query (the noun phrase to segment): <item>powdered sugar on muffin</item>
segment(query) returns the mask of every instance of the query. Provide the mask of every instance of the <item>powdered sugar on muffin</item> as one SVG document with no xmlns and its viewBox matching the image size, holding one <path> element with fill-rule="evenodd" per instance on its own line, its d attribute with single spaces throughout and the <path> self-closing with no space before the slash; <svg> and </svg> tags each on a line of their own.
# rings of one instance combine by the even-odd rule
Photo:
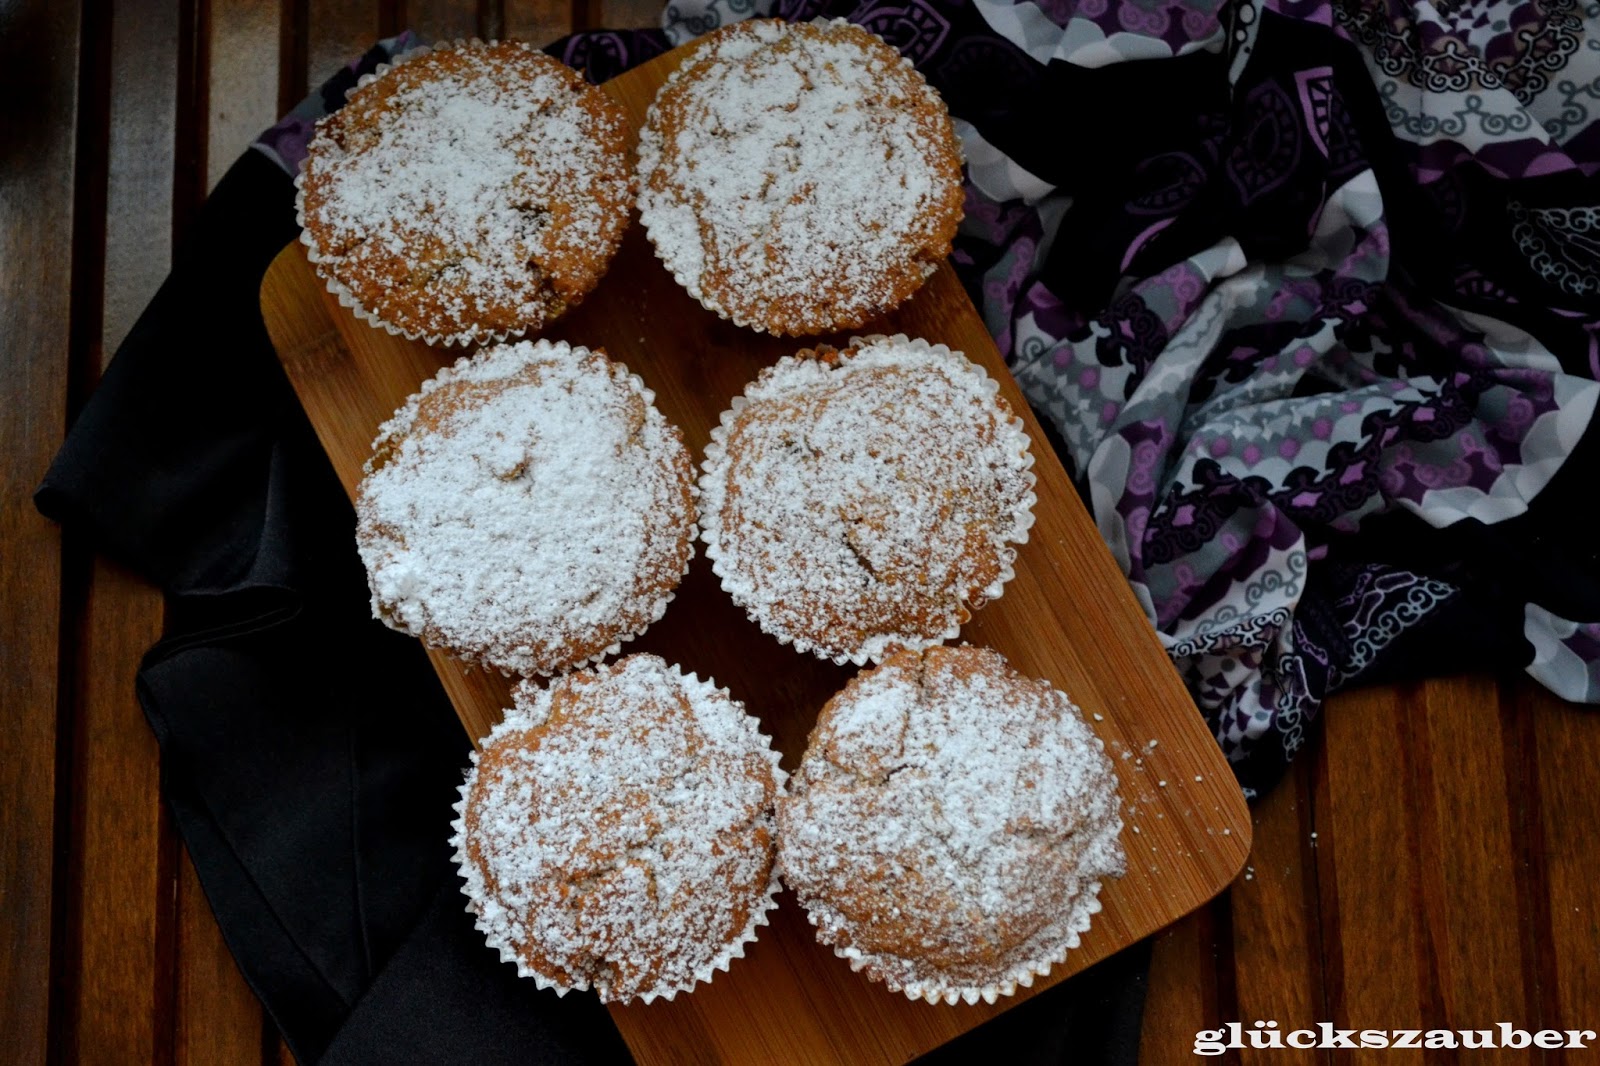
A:
<svg viewBox="0 0 1600 1066">
<path fill-rule="evenodd" d="M 467 778 L 453 841 L 470 906 L 490 946 L 541 987 L 595 989 L 603 1001 L 670 998 L 729 966 L 775 905 L 773 804 L 786 779 L 758 722 L 725 692 L 650 655 L 633 655 L 613 664 L 565 676 L 544 691 L 525 681 L 515 692 L 515 707 L 489 737 Z"/>
<path fill-rule="evenodd" d="M 521 674 L 553 674 L 610 652 L 661 616 L 692 555 L 694 530 L 692 468 L 679 431 L 660 414 L 643 384 L 602 352 L 560 343 L 527 341 L 486 349 L 439 372 L 382 427 L 357 495 L 358 545 L 368 573 L 376 614 L 388 624 L 473 661 Z"/>
<path fill-rule="evenodd" d="M 878 660 L 897 647 L 925 647 L 956 635 L 972 610 L 1000 595 L 1032 521 L 1034 474 L 1026 435 L 989 377 L 958 352 L 899 336 L 863 340 L 842 351 L 824 347 L 785 358 L 761 373 L 713 432 L 701 479 L 703 540 L 724 588 L 764 630 L 797 647 L 840 662 Z"/>
<path fill-rule="evenodd" d="M 414 54 L 351 93 L 347 105 L 319 122 L 300 183 L 302 236 L 321 275 L 365 314 L 409 336 L 468 342 L 539 328 L 575 304 L 598 283 L 626 228 L 632 182 L 624 149 L 625 120 L 618 106 L 573 70 L 526 44 L 471 42 Z"/>
<path fill-rule="evenodd" d="M 858 969 L 915 999 L 973 1002 L 1010 994 L 1063 959 L 1099 909 L 1100 882 L 1125 871 L 1115 777 L 1103 747 L 1070 699 L 1047 683 L 1024 678 L 993 650 L 963 646 L 901 653 L 857 677 L 824 707 L 779 815 L 782 877 L 807 909 L 818 936 Z"/>
<path fill-rule="evenodd" d="M 708 34 L 666 84 L 651 108 L 639 147 L 640 215 L 663 263 L 702 304 L 743 325 L 785 336 L 858 326 L 909 297 L 947 254 L 961 216 L 960 146 L 941 98 L 897 52 L 871 33 L 841 20 L 820 25 L 751 19 Z"/>
</svg>

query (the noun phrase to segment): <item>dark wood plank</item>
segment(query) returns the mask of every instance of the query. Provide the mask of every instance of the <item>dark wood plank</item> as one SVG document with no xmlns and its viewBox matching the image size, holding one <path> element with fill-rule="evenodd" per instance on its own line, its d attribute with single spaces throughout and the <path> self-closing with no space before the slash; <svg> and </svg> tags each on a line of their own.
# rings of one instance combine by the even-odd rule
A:
<svg viewBox="0 0 1600 1066">
<path fill-rule="evenodd" d="M 158 3 L 133 3 L 123 0 L 112 18 L 111 84 L 105 243 L 104 306 L 101 341 L 104 355 L 113 353 L 166 275 L 172 247 L 173 156 L 176 149 L 179 5 L 175 0 Z"/>
<path fill-rule="evenodd" d="M 542 46 L 571 32 L 574 28 L 572 3 L 568 0 L 505 0 L 503 11 L 504 36 L 527 41 Z"/>
<path fill-rule="evenodd" d="M 75 979 L 61 985 L 75 1023 L 70 1036 L 71 1060 L 83 1063 L 164 1062 L 170 1018 L 170 941 L 164 941 L 172 849 L 159 805 L 157 748 L 134 698 L 134 675 L 143 652 L 159 637 L 162 610 L 160 594 L 118 567 L 98 560 L 84 562 L 88 590 L 76 606 L 68 708 L 72 717 L 70 878 L 56 886 L 72 911 L 69 943 L 59 952 Z M 80 121 L 74 288 L 74 357 L 83 388 L 88 388 L 163 277 L 170 261 L 180 16 L 178 2 L 100 10 L 85 39 L 97 41 L 84 55 L 85 108 Z M 104 242 L 99 258 L 93 242 Z"/>
<path fill-rule="evenodd" d="M 469 39 L 481 36 L 479 4 L 477 0 L 406 0 L 403 13 L 405 26 L 431 42 L 453 41 L 459 39 Z"/>
<path fill-rule="evenodd" d="M 76 660 L 74 702 L 78 723 L 73 778 L 81 880 L 75 887 L 81 918 L 76 970 L 80 975 L 73 1062 L 114 1066 L 132 1062 L 155 1062 L 166 1046 L 170 1024 L 170 999 L 159 976 L 172 964 L 163 958 L 160 930 L 171 896 L 163 859 L 165 818 L 160 808 L 157 746 L 134 698 L 134 676 L 141 656 L 160 635 L 162 598 L 142 580 L 103 560 L 94 561 Z"/>
<path fill-rule="evenodd" d="M 172 207 L 170 218 L 175 239 L 181 239 L 204 203 L 209 187 L 207 180 L 208 137 L 210 38 L 209 0 L 176 0 L 178 11 L 178 47 L 176 55 L 176 117 L 172 163 Z"/>
<path fill-rule="evenodd" d="M 1428 945 L 1421 868 L 1425 861 L 1411 810 L 1410 769 L 1406 749 L 1410 742 L 1410 718 L 1421 713 L 1421 694 L 1415 686 L 1354 691 L 1331 699 L 1323 712 L 1326 754 L 1315 797 L 1318 839 L 1315 851 L 1325 950 L 1337 963 L 1328 970 L 1328 1020 L 1340 1027 L 1414 1028 L 1439 1014 L 1433 969 L 1425 956 Z"/>
<path fill-rule="evenodd" d="M 1505 777 L 1503 783 L 1514 855 L 1510 868 L 1515 887 L 1516 923 L 1522 958 L 1524 1003 L 1522 1013 L 1530 1030 L 1560 1028 L 1561 1010 L 1557 992 L 1556 957 L 1552 932 L 1551 894 L 1539 765 L 1538 728 L 1543 717 L 1536 701 L 1522 698 L 1538 687 L 1524 675 L 1500 677 L 1497 687 Z M 1552 706 L 1561 705 L 1544 693 Z"/>
<path fill-rule="evenodd" d="M 281 0 L 281 14 L 279 29 L 278 114 L 283 115 L 292 110 L 308 94 L 310 53 L 309 32 L 309 0 Z"/>
<path fill-rule="evenodd" d="M 1255 806 L 1252 857 L 1246 873 L 1231 888 L 1233 968 L 1239 1016 L 1220 1021 L 1277 1020 L 1282 1027 L 1293 1028 L 1326 1018 L 1315 860 L 1313 802 L 1314 761 L 1318 751 L 1303 752 L 1284 780 Z M 1239 1054 L 1242 1063 L 1268 1065 L 1283 1055 L 1283 1051 L 1247 1049 Z M 1327 1061 L 1327 1055 L 1304 1054 L 1301 1061 Z"/>
<path fill-rule="evenodd" d="M 1140 1060 L 1151 1063 L 1180 1063 L 1194 1060 L 1193 1047 L 1198 1032 L 1219 1027 L 1220 1015 L 1217 974 L 1218 949 L 1213 904 L 1183 918 L 1156 937 L 1153 947 L 1141 1040 Z"/>
<path fill-rule="evenodd" d="M 310 6 L 306 21 L 308 36 L 308 83 L 295 98 L 302 96 L 312 87 L 319 86 L 346 64 L 359 57 L 379 39 L 383 4 L 376 0 L 319 0 Z"/>
<path fill-rule="evenodd" d="M 0 69 L 13 91 L 1 151 L 6 178 L 0 184 L 0 315 L 6 339 L 0 351 L 0 507 L 0 707 L 5 707 L 6 741 L 0 769 L 0 887 L 5 913 L 0 951 L 0 1040 L 14 1063 L 44 1063 L 51 1028 L 52 880 L 55 853 L 61 580 L 61 550 L 58 530 L 35 512 L 30 496 L 62 436 L 69 384 L 69 316 L 79 5 L 23 0 L 7 5 L 0 41 Z"/>
<path fill-rule="evenodd" d="M 1497 685 L 1489 676 L 1429 680 L 1421 686 L 1423 717 L 1412 719 L 1413 799 L 1407 806 L 1419 823 L 1418 841 L 1426 860 L 1418 867 L 1423 880 L 1427 955 L 1434 959 L 1445 1013 L 1427 1018 L 1428 1027 L 1474 1028 L 1513 1018 L 1525 1027 L 1538 1023 L 1525 1015 L 1524 963 L 1518 934 L 1516 884 L 1512 874 L 1518 858 L 1511 834 Z"/>
<path fill-rule="evenodd" d="M 185 853 L 178 863 L 177 900 L 177 954 L 175 1020 L 173 1036 L 174 1066 L 258 1066 L 263 1060 L 264 1019 L 261 1006 L 240 973 L 207 904 L 192 862 Z"/>
<path fill-rule="evenodd" d="M 209 191 L 256 136 L 279 118 L 279 74 L 282 63 L 280 25 L 284 14 L 279 0 L 210 0 L 209 31 L 207 172 L 205 188 Z"/>
<path fill-rule="evenodd" d="M 664 5 L 656 0 L 599 0 L 599 26 L 608 29 L 656 28 L 660 26 Z"/>
<path fill-rule="evenodd" d="M 1551 956 L 1547 1027 L 1600 1030 L 1600 878 L 1597 874 L 1600 839 L 1600 718 L 1595 709 L 1567 704 L 1527 681 L 1515 689 L 1513 711 L 1532 718 L 1537 764 L 1536 782 L 1541 807 L 1537 824 L 1541 839 L 1545 876 L 1548 948 Z"/>
</svg>

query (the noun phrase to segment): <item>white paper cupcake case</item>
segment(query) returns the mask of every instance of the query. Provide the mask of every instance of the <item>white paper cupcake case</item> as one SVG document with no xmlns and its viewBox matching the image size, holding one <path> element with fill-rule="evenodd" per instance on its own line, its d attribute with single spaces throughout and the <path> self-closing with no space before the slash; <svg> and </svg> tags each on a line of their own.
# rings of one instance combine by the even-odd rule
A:
<svg viewBox="0 0 1600 1066">
<path fill-rule="evenodd" d="M 682 263 L 671 262 L 664 256 L 653 225 L 661 221 L 655 206 L 648 202 L 648 179 L 659 160 L 661 139 L 656 124 L 656 103 L 653 99 L 640 130 L 635 171 L 638 188 L 636 200 L 641 222 L 658 260 L 679 285 L 707 310 L 736 325 L 760 333 L 771 333 L 765 323 L 750 321 L 729 311 L 703 292 L 699 274 L 691 274 Z M 893 308 L 880 308 L 859 316 L 859 322 L 841 321 L 802 333 L 773 333 L 774 336 L 812 336 L 837 330 L 849 329 Z M 902 54 L 899 61 L 930 94 L 939 95 L 912 61 Z M 687 67 L 687 62 L 673 71 L 657 92 L 657 99 L 669 87 L 677 83 Z M 810 20 L 810 24 L 824 27 L 836 25 L 856 25 L 843 18 L 833 19 L 819 17 Z M 922 285 L 936 272 L 939 263 L 926 263 Z M 957 136 L 958 156 L 965 163 L 964 146 Z M 681 204 L 670 204 L 662 210 L 688 206 Z M 904 300 L 909 300 L 921 287 L 920 283 Z"/>
<path fill-rule="evenodd" d="M 981 986 L 946 984 L 933 977 L 917 981 L 904 981 L 884 967 L 885 958 L 853 947 L 840 947 L 826 934 L 822 919 L 836 914 L 824 904 L 803 901 L 809 921 L 817 930 L 817 941 L 831 947 L 836 955 L 846 960 L 854 972 L 865 972 L 869 980 L 882 981 L 891 992 L 902 992 L 907 998 L 934 1004 L 977 1003 L 980 999 L 991 1005 L 1001 997 L 1014 995 L 1019 987 L 1030 987 L 1037 977 L 1047 976 L 1053 967 L 1064 962 L 1068 953 L 1081 945 L 1081 935 L 1090 928 L 1092 916 L 1103 909 L 1098 897 L 1102 883 L 1097 880 L 1088 883 L 1073 905 L 1071 913 L 1065 923 L 1067 936 L 1058 947 L 1037 958 L 1016 965 L 995 981 Z"/>
<path fill-rule="evenodd" d="M 447 645 L 428 642 L 424 633 L 383 612 L 381 603 L 374 592 L 371 597 L 373 617 L 390 628 L 423 641 L 426 647 L 440 651 L 468 666 L 497 671 L 504 677 L 556 677 L 600 663 L 620 653 L 624 644 L 638 639 L 662 618 L 693 563 L 696 542 L 699 536 L 699 507 L 700 491 L 694 477 L 693 456 L 686 443 L 682 442 L 680 428 L 680 441 L 689 457 L 691 511 L 687 528 L 689 551 L 673 585 L 653 602 L 643 623 L 630 631 L 621 633 L 606 647 L 572 663 L 550 671 L 543 671 L 486 655 L 469 654 Z M 390 427 L 404 415 L 411 415 L 422 397 L 452 379 L 453 374 L 463 365 L 492 351 L 493 346 L 487 346 L 475 352 L 460 356 L 455 362 L 424 382 L 380 428 L 372 446 L 374 453 L 390 432 Z M 656 394 L 622 362 L 594 349 L 541 338 L 527 342 L 544 351 L 566 345 L 575 357 L 600 353 L 610 362 L 612 379 L 627 382 L 652 409 Z M 371 458 L 363 466 L 363 475 L 371 474 Z"/>
<path fill-rule="evenodd" d="M 307 249 L 306 254 L 331 294 L 358 319 L 398 337 L 411 341 L 421 340 L 430 345 L 454 346 L 485 345 L 527 336 L 530 332 L 550 324 L 553 320 L 509 330 L 466 330 L 455 333 L 430 334 L 420 330 L 406 330 L 382 318 L 362 305 L 351 290 L 334 276 L 330 268 L 323 266 L 335 261 L 322 255 L 306 223 L 304 180 L 309 162 L 309 155 L 300 162 L 294 181 L 296 222 L 300 229 L 299 242 Z M 395 67 L 437 50 L 466 47 L 495 46 L 499 40 L 484 41 L 478 38 L 460 39 L 419 46 L 392 58 L 391 62 L 378 64 L 372 72 L 362 75 L 346 96 L 377 80 Z"/>
<path fill-rule="evenodd" d="M 519 977 L 533 979 L 540 990 L 553 989 L 560 998 L 572 990 L 587 991 L 592 984 L 586 977 L 568 984 L 536 972 L 522 960 L 511 943 L 482 914 L 482 899 L 487 895 L 481 877 L 467 855 L 464 811 L 469 791 L 476 778 L 479 753 L 474 750 L 464 782 L 458 788 L 459 799 L 452 807 L 458 816 L 451 823 L 453 833 L 449 841 L 467 902 L 464 909 L 474 916 L 475 928 L 485 936 L 486 944 L 497 951 L 501 961 L 515 964 Z M 770 923 L 770 913 L 778 908 L 776 896 L 782 887 L 775 856 L 773 872 L 744 929 L 708 962 L 696 969 L 688 983 L 657 986 L 636 996 L 648 1005 L 658 998 L 671 1002 L 679 992 L 691 993 L 700 983 L 710 984 L 717 971 L 728 972 L 734 959 L 743 958 L 746 947 L 758 940 L 758 930 Z M 776 783 L 775 801 L 782 798 L 789 776 L 780 766 L 781 754 L 771 747 L 771 737 L 754 729 L 765 745 Z M 694 686 L 719 693 L 747 714 L 726 688 L 717 688 L 713 679 L 702 680 L 695 673 L 685 673 L 678 664 L 668 664 L 675 675 Z M 510 710 L 484 741 L 486 747 L 500 733 L 527 725 L 527 719 Z M 610 1001 L 622 1004 L 630 1003 L 634 997 Z"/>
<path fill-rule="evenodd" d="M 727 436 L 739 412 L 750 402 L 743 393 L 735 397 L 710 433 L 699 478 L 699 529 L 707 556 L 725 591 L 765 633 L 803 653 L 809 652 L 839 665 L 879 663 L 895 649 L 923 650 L 959 636 L 963 623 L 958 617 L 963 609 L 969 614 L 1002 597 L 1005 585 L 1015 577 L 1016 547 L 1027 543 L 1034 518 L 1036 476 L 1032 470 L 1035 460 L 1022 418 L 1013 415 L 1005 425 L 1024 459 L 1023 472 L 1029 489 L 1013 510 L 1012 529 L 1001 539 L 1003 566 L 996 580 L 971 599 L 958 604 L 952 622 L 937 634 L 876 634 L 848 654 L 831 654 L 805 637 L 777 629 L 729 585 L 738 579 L 731 556 L 721 544 L 720 514 L 726 497 Z M 999 386 L 982 367 L 944 345 L 900 334 L 851 337 L 848 346 L 853 348 L 886 341 L 922 351 L 982 378 L 984 391 L 992 401 L 998 398 Z M 786 356 L 757 376 L 756 385 L 780 368 L 799 361 L 799 355 Z"/>
</svg>

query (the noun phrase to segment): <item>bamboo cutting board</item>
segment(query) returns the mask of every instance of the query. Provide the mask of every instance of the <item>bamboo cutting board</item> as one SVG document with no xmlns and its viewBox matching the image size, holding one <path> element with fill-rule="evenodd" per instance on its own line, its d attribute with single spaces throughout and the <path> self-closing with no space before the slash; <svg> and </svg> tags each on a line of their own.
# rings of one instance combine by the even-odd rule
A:
<svg viewBox="0 0 1600 1066">
<path fill-rule="evenodd" d="M 674 1001 L 612 1008 L 612 1015 L 639 1063 L 904 1063 L 1193 910 L 1224 888 L 1241 870 L 1250 847 L 1250 817 L 1227 766 L 964 291 L 947 265 L 907 305 L 861 333 L 903 333 L 961 349 L 993 377 L 1031 435 L 1038 479 L 1036 521 L 1003 596 L 976 614 L 962 639 L 995 647 L 1026 675 L 1046 677 L 1076 699 L 1107 746 L 1122 789 L 1129 874 L 1103 889 L 1104 909 L 1065 964 L 1027 990 L 993 1005 L 928 1006 L 871 984 L 815 940 L 802 911 L 787 892 L 771 926 L 726 975 Z M 762 368 L 808 343 L 777 339 L 734 327 L 697 305 L 662 268 L 636 223 L 596 293 L 545 335 L 606 350 L 642 377 L 698 456 L 723 409 Z M 428 377 L 462 353 L 399 339 L 357 320 L 330 296 L 296 243 L 279 254 L 262 283 L 263 316 L 287 372 L 346 489 L 353 494 L 378 426 Z M 819 708 L 854 672 L 788 649 L 760 632 L 725 595 L 700 555 L 663 619 L 624 651 L 652 651 L 724 686 L 762 720 L 792 771 Z M 473 741 L 485 736 L 508 703 L 509 682 L 429 653 Z M 672 52 L 606 84 L 637 128 L 657 88 L 682 57 Z"/>
</svg>

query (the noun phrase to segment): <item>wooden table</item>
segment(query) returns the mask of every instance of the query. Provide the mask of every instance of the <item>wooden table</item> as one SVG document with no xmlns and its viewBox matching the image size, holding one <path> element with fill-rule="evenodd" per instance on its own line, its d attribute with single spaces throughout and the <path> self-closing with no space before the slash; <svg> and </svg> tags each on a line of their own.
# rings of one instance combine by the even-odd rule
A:
<svg viewBox="0 0 1600 1066">
<path fill-rule="evenodd" d="M 16 0 L 0 8 L 0 64 L 19 102 L 0 136 L 0 559 L 0 884 L 0 1044 L 15 1063 L 232 1064 L 288 1062 L 288 1054 L 234 967 L 158 797 L 156 745 L 133 698 L 132 674 L 162 625 L 161 596 L 36 515 L 29 498 L 72 417 L 166 270 L 172 249 L 208 190 L 255 133 L 376 36 L 411 26 L 430 38 L 505 34 L 543 41 L 577 26 L 652 24 L 659 5 L 647 0 L 337 0 L 179 0 L 84 4 Z M 1481 1027 L 1504 1019 L 1527 1029 L 1600 1027 L 1600 716 L 1559 702 L 1522 678 L 1469 677 L 1356 692 L 1331 701 L 1310 753 L 1257 809 L 1253 866 L 1234 889 L 1158 938 L 1151 977 L 1144 1060 L 1156 1065 L 1189 1061 L 1194 1031 L 1237 1018 L 1361 1027 Z M 1248 1050 L 1225 1063 L 1305 1061 Z"/>
</svg>

